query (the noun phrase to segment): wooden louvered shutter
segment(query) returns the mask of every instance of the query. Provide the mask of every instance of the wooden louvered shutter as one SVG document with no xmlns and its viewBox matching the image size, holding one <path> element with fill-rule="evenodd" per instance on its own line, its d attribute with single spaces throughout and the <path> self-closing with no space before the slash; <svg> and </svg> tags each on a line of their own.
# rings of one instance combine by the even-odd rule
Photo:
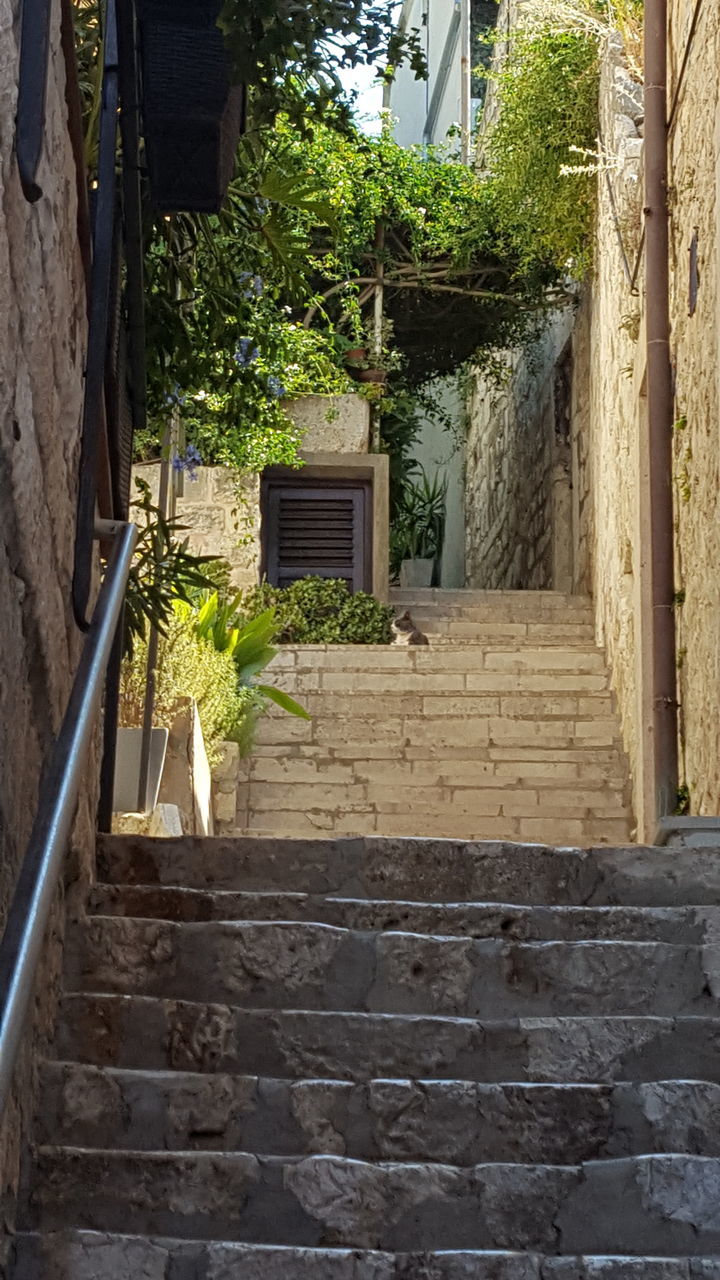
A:
<svg viewBox="0 0 720 1280">
<path fill-rule="evenodd" d="M 362 486 L 279 484 L 268 485 L 265 518 L 267 523 L 266 570 L 268 581 L 279 586 L 288 586 L 293 580 L 310 575 L 344 579 L 352 591 L 365 589 L 367 569 L 366 542 L 366 488 Z"/>
</svg>

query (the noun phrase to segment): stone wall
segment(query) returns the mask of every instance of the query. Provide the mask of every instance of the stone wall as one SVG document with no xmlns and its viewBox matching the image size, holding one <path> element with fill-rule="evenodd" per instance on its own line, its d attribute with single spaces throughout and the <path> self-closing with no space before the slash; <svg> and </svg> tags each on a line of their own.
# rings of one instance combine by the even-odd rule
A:
<svg viewBox="0 0 720 1280">
<path fill-rule="evenodd" d="M 585 374 L 576 380 L 574 415 L 576 495 L 582 583 L 594 594 L 597 637 L 606 650 L 621 717 L 624 741 L 636 784 L 639 776 L 638 738 L 639 722 L 636 639 L 639 538 L 638 515 L 638 441 L 639 407 L 636 365 L 642 361 L 641 300 L 631 291 L 631 278 L 640 236 L 642 196 L 641 140 L 638 130 L 642 120 L 642 91 L 625 70 L 620 43 L 616 38 L 605 45 L 600 86 L 600 122 L 604 171 L 599 174 L 595 274 L 574 334 L 578 362 Z"/>
<path fill-rule="evenodd" d="M 670 143 L 671 246 L 671 347 L 675 373 L 674 483 L 676 529 L 676 585 L 685 598 L 677 613 L 682 765 L 694 814 L 708 815 L 720 813 L 720 289 L 718 279 L 720 261 L 720 8 L 707 2 L 701 8 L 678 103 Z M 670 7 L 671 94 L 676 85 L 695 5 L 688 0 L 672 0 Z M 694 235 L 697 247 L 697 299 L 690 315 L 690 253 Z"/>
<path fill-rule="evenodd" d="M 0 0 L 0 615 L 3 621 L 0 672 L 0 916 L 5 913 L 36 808 L 41 766 L 64 712 L 81 642 L 70 608 L 78 451 L 86 333 L 85 281 L 77 237 L 76 171 L 68 132 L 60 0 L 53 0 L 51 15 L 51 59 L 47 90 L 45 139 L 39 177 L 44 194 L 34 206 L 23 198 L 13 150 L 18 70 L 19 2 Z M 33 1078 L 31 1045 L 25 1047 L 17 1077 L 20 1082 L 3 1127 L 0 1199 L 3 1231 L 11 1226 L 21 1133 L 31 1105 Z M 37 1020 L 41 1047 L 51 1032 L 62 913 L 54 914 L 50 948 L 40 975 Z M 68 878 L 86 877 L 93 840 L 94 789 L 91 784 L 82 796 Z"/>
<path fill-rule="evenodd" d="M 507 354 L 508 381 L 500 386 L 478 374 L 473 379 L 468 407 L 468 424 L 465 451 L 466 493 L 466 586 L 485 589 L 552 588 L 567 590 L 570 585 L 570 419 L 567 396 L 558 364 L 567 346 L 572 324 L 572 312 L 557 313 L 540 339 L 528 349 Z"/>
<path fill-rule="evenodd" d="M 718 437 L 720 346 L 720 292 L 717 281 L 720 234 L 720 125 L 718 79 L 720 64 L 720 16 L 716 5 L 702 5 L 671 130 L 669 162 L 671 319 L 671 350 L 675 379 L 674 488 L 676 552 L 678 679 L 681 748 L 680 781 L 689 785 L 691 812 L 705 816 L 720 811 L 720 575 L 720 441 Z M 644 414 L 643 267 L 637 297 L 631 292 L 620 240 L 632 268 L 642 221 L 642 106 L 639 88 L 627 79 L 617 45 L 612 45 L 605 60 L 601 90 L 602 128 L 611 168 L 600 177 L 597 260 L 592 299 L 588 301 L 589 335 L 578 340 L 590 348 L 590 412 L 586 423 L 576 423 L 583 461 L 579 499 L 588 511 L 580 522 L 587 549 L 587 580 L 595 596 L 598 637 L 607 650 L 638 797 L 642 782 L 641 734 L 646 713 L 649 654 L 641 642 L 640 554 L 645 548 L 638 529 L 639 443 Z M 672 0 L 669 16 L 670 93 L 673 97 L 695 6 L 688 0 Z"/>
<path fill-rule="evenodd" d="M 183 494 L 176 499 L 177 520 L 186 527 L 180 535 L 188 538 L 190 548 L 197 554 L 226 559 L 232 567 L 231 580 L 235 587 L 242 589 L 257 584 L 260 562 L 260 482 L 257 476 L 241 478 L 229 469 L 221 467 L 199 467 L 196 480 L 183 477 Z M 160 463 L 137 464 L 133 474 L 149 483 L 153 501 L 157 503 L 160 481 Z"/>
<path fill-rule="evenodd" d="M 241 477 L 227 467 L 198 467 L 195 480 L 182 476 L 182 491 L 176 498 L 177 519 L 188 528 L 184 532 L 194 553 L 226 559 L 232 567 L 231 581 L 236 588 L 243 589 L 258 583 L 261 561 L 260 478 L 255 475 Z M 335 454 L 339 458 L 368 454 L 371 405 L 361 396 L 351 393 L 337 396 L 307 396 L 289 403 L 287 410 L 302 430 L 302 452 L 308 462 L 321 458 L 326 465 Z M 159 498 L 160 462 L 137 464 L 133 473 L 149 483 L 154 502 Z"/>
</svg>

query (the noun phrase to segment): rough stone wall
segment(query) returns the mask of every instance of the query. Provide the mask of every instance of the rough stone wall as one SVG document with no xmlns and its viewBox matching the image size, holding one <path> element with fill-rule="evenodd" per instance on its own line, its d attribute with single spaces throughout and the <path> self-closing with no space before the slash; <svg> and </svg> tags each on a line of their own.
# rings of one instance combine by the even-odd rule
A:
<svg viewBox="0 0 720 1280">
<path fill-rule="evenodd" d="M 506 356 L 511 373 L 507 385 L 498 386 L 479 375 L 474 378 L 469 401 L 466 446 L 466 586 L 485 589 L 550 588 L 566 589 L 571 584 L 559 580 L 555 570 L 557 489 L 569 469 L 569 444 L 556 436 L 556 365 L 571 332 L 572 312 L 557 314 L 540 339 L 527 349 Z M 568 524 L 565 541 L 571 537 Z"/>
<path fill-rule="evenodd" d="M 239 590 L 254 585 L 258 582 L 260 559 L 260 484 L 257 476 L 239 479 L 229 469 L 222 467 L 199 467 L 196 481 L 185 476 L 183 494 L 176 499 L 176 515 L 181 524 L 187 526 L 180 535 L 187 538 L 193 553 L 227 559 L 232 566 L 231 581 Z M 157 502 L 160 478 L 160 463 L 137 464 L 133 474 L 149 483 L 154 503 Z"/>
<path fill-rule="evenodd" d="M 35 812 L 41 765 L 65 708 L 81 642 L 71 616 L 70 594 L 79 435 L 86 329 L 85 284 L 77 239 L 76 171 L 68 132 L 64 61 L 60 46 L 60 0 L 52 2 L 50 73 L 48 78 L 45 140 L 40 170 L 43 197 L 32 207 L 23 199 L 13 149 L 17 90 L 19 2 L 0 0 L 0 615 L 3 619 L 0 670 L 0 915 L 4 917 Z M 3 1128 L 0 1158 L 2 1229 L 10 1227 L 22 1129 L 32 1100 L 32 1047 L 28 1040 L 21 1059 L 17 1088 Z M 50 1034 L 61 925 L 59 908 L 55 914 L 48 956 L 39 976 L 37 1022 L 41 1043 Z M 93 792 L 82 796 L 69 877 L 86 874 L 92 843 Z"/>
<path fill-rule="evenodd" d="M 676 610 L 683 765 L 693 814 L 720 813 L 720 333 L 720 81 L 720 10 L 715 3 L 703 3 L 690 52 L 670 140 L 671 274 L 671 347 L 675 370 L 675 418 L 674 447 L 677 589 L 685 592 L 683 605 Z M 672 0 L 670 7 L 670 87 L 673 94 L 684 53 L 695 3 L 687 0 Z M 690 314 L 690 251 L 694 234 L 697 239 L 697 296 L 694 314 Z"/>
<path fill-rule="evenodd" d="M 720 62 L 720 14 L 716 5 L 702 5 L 671 132 L 669 157 L 671 322 L 671 351 L 675 374 L 674 491 L 676 542 L 676 582 L 681 602 L 676 610 L 681 743 L 681 782 L 688 783 L 692 813 L 709 815 L 720 811 L 720 574 L 720 441 L 719 437 L 720 299 L 717 276 L 720 235 L 720 99 L 718 89 Z M 580 523 L 587 546 L 588 579 L 595 597 L 598 637 L 606 646 L 633 774 L 638 782 L 639 697 L 638 680 L 638 439 L 644 411 L 642 335 L 642 266 L 638 298 L 631 294 L 619 245 L 618 228 L 632 262 L 642 218 L 641 97 L 623 71 L 618 46 L 611 46 L 604 66 L 601 91 L 602 131 L 614 168 L 600 178 L 596 272 L 590 301 L 590 412 L 586 426 L 578 423 L 578 438 L 586 461 L 582 468 L 580 497 L 589 513 Z M 672 0 L 669 15 L 670 96 L 674 93 L 695 6 L 688 0 Z M 697 248 L 696 302 L 691 315 L 691 249 L 695 235 Z"/>
<path fill-rule="evenodd" d="M 584 379 L 576 379 L 576 501 L 579 513 L 578 539 L 582 546 L 581 570 L 595 600 L 597 634 L 607 653 L 620 712 L 625 746 L 637 778 L 638 740 L 638 698 L 636 678 L 635 620 L 638 542 L 638 391 L 635 374 L 640 328 L 640 299 L 631 293 L 630 278 L 638 245 L 642 203 L 641 152 L 642 89 L 628 77 L 618 39 L 605 45 L 600 88 L 600 126 L 606 170 L 598 176 L 596 263 L 592 289 L 576 328 L 575 341 L 581 361 L 589 362 L 589 393 Z"/>
</svg>

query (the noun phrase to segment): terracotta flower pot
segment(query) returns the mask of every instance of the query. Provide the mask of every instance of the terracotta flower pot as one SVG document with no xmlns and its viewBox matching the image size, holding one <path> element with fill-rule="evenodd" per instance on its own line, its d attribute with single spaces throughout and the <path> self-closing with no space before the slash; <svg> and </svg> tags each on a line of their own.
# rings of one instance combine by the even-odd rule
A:
<svg viewBox="0 0 720 1280">
<path fill-rule="evenodd" d="M 387 379 L 387 370 L 369 368 L 361 370 L 357 375 L 359 382 L 383 384 Z"/>
</svg>

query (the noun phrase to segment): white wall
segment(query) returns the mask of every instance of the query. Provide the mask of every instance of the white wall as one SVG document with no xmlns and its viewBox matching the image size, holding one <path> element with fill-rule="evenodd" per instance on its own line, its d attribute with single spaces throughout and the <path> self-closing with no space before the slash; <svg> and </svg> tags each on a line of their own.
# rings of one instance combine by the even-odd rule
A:
<svg viewBox="0 0 720 1280">
<path fill-rule="evenodd" d="M 418 442 L 413 452 L 431 480 L 438 472 L 448 477 L 448 489 L 446 505 L 446 526 L 439 585 L 446 588 L 464 587 L 465 583 L 465 522 L 464 499 L 464 462 L 462 444 L 458 448 L 455 436 L 434 422 L 425 418 Z M 458 394 L 456 379 L 445 379 L 434 384 L 433 393 L 445 410 L 450 412 L 458 424 L 463 420 L 464 408 Z"/>
<path fill-rule="evenodd" d="M 405 65 L 400 68 L 390 90 L 389 107 L 395 122 L 393 131 L 395 139 L 403 146 L 419 145 L 426 143 L 441 144 L 445 142 L 448 130 L 461 122 L 461 24 L 457 22 L 447 80 L 442 91 L 434 121 L 428 134 L 428 118 L 433 102 L 433 96 L 440 73 L 448 35 L 454 18 L 460 17 L 460 0 L 406 0 L 403 15 L 406 28 L 418 28 L 430 73 L 427 81 L 417 81 L 409 67 Z"/>
</svg>

